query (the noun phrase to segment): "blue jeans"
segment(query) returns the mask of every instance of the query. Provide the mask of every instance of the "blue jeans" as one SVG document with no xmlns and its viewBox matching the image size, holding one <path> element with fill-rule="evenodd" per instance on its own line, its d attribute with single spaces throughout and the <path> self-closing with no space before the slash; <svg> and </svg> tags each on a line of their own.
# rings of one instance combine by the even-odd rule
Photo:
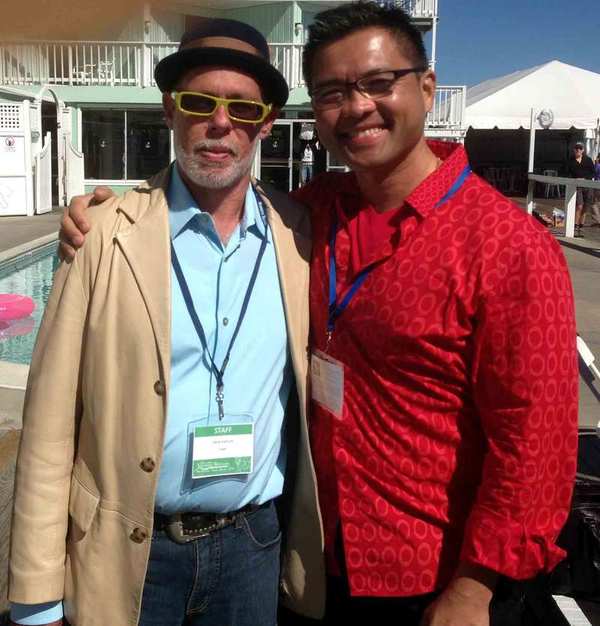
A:
<svg viewBox="0 0 600 626">
<path fill-rule="evenodd" d="M 313 163 L 302 163 L 300 171 L 300 185 L 304 185 L 312 178 L 313 172 Z"/>
<path fill-rule="evenodd" d="M 154 531 L 150 557 L 144 588 L 139 626 L 275 626 L 277 622 L 277 611 L 281 533 L 274 502 L 240 518 L 233 524 L 182 546 L 170 540 L 164 530 Z"/>
</svg>

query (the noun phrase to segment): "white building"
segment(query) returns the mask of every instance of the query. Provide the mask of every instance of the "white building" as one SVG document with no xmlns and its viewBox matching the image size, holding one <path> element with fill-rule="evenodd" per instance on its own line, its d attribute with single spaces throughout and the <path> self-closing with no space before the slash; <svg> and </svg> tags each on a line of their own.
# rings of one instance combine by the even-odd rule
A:
<svg viewBox="0 0 600 626">
<path fill-rule="evenodd" d="M 40 212 L 67 201 L 72 195 L 104 183 L 120 192 L 131 187 L 166 165 L 173 157 L 172 141 L 162 118 L 161 97 L 152 77 L 155 64 L 177 49 L 180 37 L 197 16 L 229 17 L 251 23 L 265 34 L 271 48 L 272 61 L 285 76 L 291 89 L 290 98 L 274 128 L 271 138 L 263 142 L 256 164 L 256 174 L 285 190 L 298 186 L 302 144 L 300 134 L 312 121 L 310 102 L 301 73 L 301 52 L 305 34 L 317 11 L 342 3 L 326 0 L 170 0 L 159 11 L 145 4 L 127 24 L 107 40 L 83 41 L 19 40 L 0 42 L 0 215 Z M 427 135 L 463 140 L 465 86 L 437 88 L 435 105 L 428 119 Z M 436 60 L 438 0 L 397 0 L 428 39 L 433 68 Z M 328 170 L 340 167 L 322 150 L 314 167 Z"/>
</svg>

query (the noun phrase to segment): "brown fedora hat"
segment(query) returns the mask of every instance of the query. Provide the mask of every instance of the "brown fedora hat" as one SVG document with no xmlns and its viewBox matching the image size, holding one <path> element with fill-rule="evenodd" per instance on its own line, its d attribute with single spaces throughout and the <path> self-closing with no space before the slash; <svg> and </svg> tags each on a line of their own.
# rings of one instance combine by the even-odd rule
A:
<svg viewBox="0 0 600 626">
<path fill-rule="evenodd" d="M 172 91 L 182 75 L 189 70 L 201 66 L 227 66 L 247 73 L 255 78 L 263 90 L 266 101 L 280 107 L 285 106 L 289 93 L 288 86 L 283 76 L 270 62 L 269 48 L 265 38 L 260 32 L 248 24 L 228 19 L 205 18 L 195 27 L 186 32 L 183 36 L 178 51 L 164 58 L 157 64 L 154 74 L 159 89 L 163 92 Z"/>
</svg>

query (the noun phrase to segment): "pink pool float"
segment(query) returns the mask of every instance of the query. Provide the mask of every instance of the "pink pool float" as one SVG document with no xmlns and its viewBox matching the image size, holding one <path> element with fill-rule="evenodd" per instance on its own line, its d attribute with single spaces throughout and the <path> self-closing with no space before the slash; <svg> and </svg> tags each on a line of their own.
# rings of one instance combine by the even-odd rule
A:
<svg viewBox="0 0 600 626">
<path fill-rule="evenodd" d="M 18 319 L 10 321 L 4 321 L 0 320 L 0 341 L 18 336 L 24 336 L 34 331 L 35 327 L 35 320 L 31 316 L 26 318 Z"/>
<path fill-rule="evenodd" d="M 0 294 L 0 321 L 7 321 L 25 318 L 31 315 L 35 308 L 35 303 L 33 299 L 27 296 L 16 294 Z"/>
</svg>

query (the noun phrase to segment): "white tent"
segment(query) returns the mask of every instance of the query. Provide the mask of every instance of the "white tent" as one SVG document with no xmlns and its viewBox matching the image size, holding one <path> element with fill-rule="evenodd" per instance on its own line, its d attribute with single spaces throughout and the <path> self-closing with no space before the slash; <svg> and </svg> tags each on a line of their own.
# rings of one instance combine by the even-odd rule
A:
<svg viewBox="0 0 600 626">
<path fill-rule="evenodd" d="M 515 72 L 511 74 L 485 81 L 467 90 L 466 126 L 476 129 L 507 129 L 530 128 L 530 113 L 532 108 L 538 113 L 542 111 L 551 112 L 551 129 L 587 129 L 586 136 L 590 138 L 599 127 L 600 109 L 600 74 L 554 60 L 539 66 Z"/>
</svg>

